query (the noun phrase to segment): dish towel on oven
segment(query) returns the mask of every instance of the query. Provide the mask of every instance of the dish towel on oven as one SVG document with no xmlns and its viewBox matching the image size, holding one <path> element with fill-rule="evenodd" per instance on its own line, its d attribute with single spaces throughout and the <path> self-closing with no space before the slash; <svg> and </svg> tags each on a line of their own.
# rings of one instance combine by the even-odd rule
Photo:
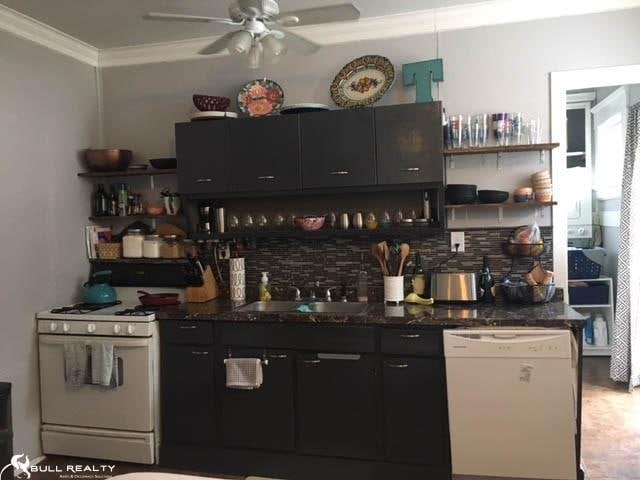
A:
<svg viewBox="0 0 640 480">
<path fill-rule="evenodd" d="M 79 387 L 85 384 L 87 375 L 87 353 L 86 344 L 83 342 L 69 342 L 64 342 L 64 358 L 65 380 L 66 384 L 75 387 Z"/>
<path fill-rule="evenodd" d="M 90 342 L 91 352 L 91 379 L 90 383 L 107 387 L 111 387 L 115 388 L 118 384 L 117 373 L 117 360 L 114 354 L 114 345 L 110 342 L 98 341 Z"/>
<path fill-rule="evenodd" d="M 225 358 L 226 380 L 226 387 L 232 389 L 237 389 L 248 390 L 260 388 L 263 382 L 263 372 L 261 359 L 256 358 Z"/>
</svg>

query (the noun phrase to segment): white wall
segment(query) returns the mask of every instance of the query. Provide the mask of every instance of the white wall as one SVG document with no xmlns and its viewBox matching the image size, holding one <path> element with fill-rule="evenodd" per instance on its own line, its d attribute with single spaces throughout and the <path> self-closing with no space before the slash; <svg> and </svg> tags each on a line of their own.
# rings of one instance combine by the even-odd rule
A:
<svg viewBox="0 0 640 480">
<path fill-rule="evenodd" d="M 193 108 L 190 98 L 193 93 L 207 93 L 235 97 L 240 85 L 253 78 L 268 77 L 280 83 L 285 91 L 286 103 L 319 102 L 331 104 L 329 86 L 334 76 L 345 63 L 360 55 L 374 53 L 388 56 L 395 65 L 398 77 L 394 87 L 379 104 L 405 103 L 414 101 L 414 88 L 402 86 L 401 64 L 437 57 L 434 34 L 387 40 L 376 40 L 325 47 L 315 55 L 304 58 L 291 54 L 276 66 L 267 66 L 256 72 L 251 71 L 235 58 L 227 57 L 137 66 L 108 68 L 103 70 L 106 141 L 114 146 L 128 146 L 143 157 L 174 154 L 173 123 L 188 120 Z M 543 119 L 546 140 L 549 124 L 549 73 L 553 71 L 640 62 L 637 27 L 640 22 L 640 9 L 446 32 L 439 37 L 439 55 L 444 59 L 445 79 L 438 92 L 449 114 L 504 111 L 520 111 Z M 497 171 L 495 157 L 460 159 L 448 173 L 449 183 L 478 183 L 480 187 L 511 189 L 528 184 L 530 174 L 542 168 L 537 154 L 523 155 L 505 155 L 503 170 Z M 456 226 L 497 225 L 496 211 L 470 213 L 471 220 L 457 221 Z M 505 225 L 518 225 L 529 219 L 518 212 L 505 212 Z M 549 224 L 550 216 L 548 210 L 540 223 Z"/>
<path fill-rule="evenodd" d="M 34 315 L 36 311 L 73 300 L 79 285 L 89 272 L 84 252 L 83 227 L 89 212 L 90 185 L 77 177 L 79 149 L 89 146 L 96 141 L 97 105 L 95 82 L 96 69 L 0 31 L 0 201 L 3 225 L 0 246 L 2 253 L 0 293 L 0 381 L 13 382 L 14 450 L 34 457 L 40 453 L 39 428 L 40 419 L 36 335 Z"/>
</svg>

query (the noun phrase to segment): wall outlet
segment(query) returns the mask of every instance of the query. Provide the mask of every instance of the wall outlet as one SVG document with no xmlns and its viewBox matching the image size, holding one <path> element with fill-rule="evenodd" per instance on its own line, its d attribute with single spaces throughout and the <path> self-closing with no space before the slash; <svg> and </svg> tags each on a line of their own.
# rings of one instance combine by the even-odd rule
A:
<svg viewBox="0 0 640 480">
<path fill-rule="evenodd" d="M 465 233 L 460 231 L 451 232 L 451 252 L 456 252 L 460 253 L 465 252 Z M 456 251 L 456 244 L 460 245 Z"/>
</svg>

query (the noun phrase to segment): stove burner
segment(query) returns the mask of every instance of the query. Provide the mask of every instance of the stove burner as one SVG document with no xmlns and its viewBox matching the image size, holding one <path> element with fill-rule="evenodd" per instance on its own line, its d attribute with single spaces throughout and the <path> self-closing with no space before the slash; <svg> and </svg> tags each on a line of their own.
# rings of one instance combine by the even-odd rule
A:
<svg viewBox="0 0 640 480">
<path fill-rule="evenodd" d="M 103 304 L 81 303 L 70 306 L 52 309 L 50 313 L 57 314 L 70 314 L 74 315 L 78 314 L 85 314 L 113 306 L 122 303 L 119 301 L 108 303 Z"/>
<path fill-rule="evenodd" d="M 154 312 L 158 310 L 158 307 L 139 305 L 133 308 L 129 308 L 115 312 L 114 315 L 119 316 L 145 316 L 153 314 Z"/>
</svg>

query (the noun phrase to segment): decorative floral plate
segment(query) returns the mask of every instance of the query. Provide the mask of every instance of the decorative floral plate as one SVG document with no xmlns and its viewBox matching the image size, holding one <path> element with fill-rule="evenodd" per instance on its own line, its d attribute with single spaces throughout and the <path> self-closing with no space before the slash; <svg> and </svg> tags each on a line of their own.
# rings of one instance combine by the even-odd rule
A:
<svg viewBox="0 0 640 480">
<path fill-rule="evenodd" d="M 336 76 L 330 88 L 331 97 L 338 106 L 345 108 L 357 108 L 367 106 L 375 103 L 389 90 L 395 79 L 395 70 L 388 58 L 377 55 L 366 55 L 358 58 L 345 65 Z"/>
<path fill-rule="evenodd" d="M 272 80 L 264 79 L 256 79 L 244 85 L 237 95 L 237 104 L 241 112 L 253 117 L 272 115 L 278 112 L 284 103 L 284 93 L 280 85 Z"/>
</svg>

